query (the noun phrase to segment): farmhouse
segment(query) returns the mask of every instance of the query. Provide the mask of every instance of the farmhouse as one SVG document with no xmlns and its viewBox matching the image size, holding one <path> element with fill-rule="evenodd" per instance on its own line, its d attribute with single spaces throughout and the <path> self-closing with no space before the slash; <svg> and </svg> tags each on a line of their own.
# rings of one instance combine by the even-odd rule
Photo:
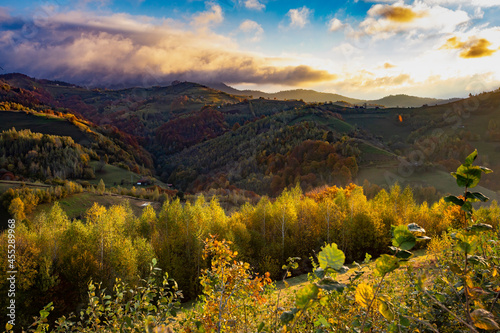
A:
<svg viewBox="0 0 500 333">
<path fill-rule="evenodd" d="M 0 169 L 0 180 L 14 180 L 16 179 L 15 175 L 11 172 L 5 169 Z"/>
<path fill-rule="evenodd" d="M 153 184 L 153 182 L 151 180 L 147 179 L 141 179 L 137 181 L 136 185 L 141 186 L 148 186 Z"/>
</svg>

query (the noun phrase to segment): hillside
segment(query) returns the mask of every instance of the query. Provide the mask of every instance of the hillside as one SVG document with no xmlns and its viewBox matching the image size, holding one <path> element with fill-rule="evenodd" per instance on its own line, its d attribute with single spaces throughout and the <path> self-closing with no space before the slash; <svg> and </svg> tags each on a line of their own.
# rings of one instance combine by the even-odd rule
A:
<svg viewBox="0 0 500 333">
<path fill-rule="evenodd" d="M 378 105 L 382 105 L 389 108 L 406 107 L 419 107 L 427 105 L 437 105 L 444 104 L 460 100 L 459 98 L 447 99 L 425 98 L 401 94 L 399 95 L 390 95 L 376 100 L 372 100 L 365 102 L 368 104 Z"/>
<path fill-rule="evenodd" d="M 139 138 L 147 138 L 153 134 L 155 129 L 163 123 L 187 113 L 197 111 L 208 104 L 217 106 L 235 103 L 242 101 L 244 97 L 238 97 L 215 91 L 199 84 L 186 82 L 173 82 L 171 86 L 144 88 L 131 88 L 118 90 L 98 89 L 88 89 L 57 81 L 39 80 L 19 74 L 0 75 L 0 84 L 4 81 L 5 88 L 2 93 L 3 99 L 29 107 L 40 109 L 39 105 L 54 109 L 61 108 L 66 108 L 74 114 L 82 116 L 100 126 L 112 125 L 125 132 Z"/>
<path fill-rule="evenodd" d="M 244 189 L 263 194 L 277 195 L 284 188 L 298 182 L 305 190 L 325 184 L 346 184 L 355 178 L 360 164 L 376 161 L 376 157 L 385 162 L 394 161 L 396 157 L 385 150 L 384 145 L 369 135 L 358 132 L 338 115 L 330 111 L 315 107 L 301 107 L 293 110 L 284 111 L 237 128 L 213 139 L 195 145 L 176 154 L 159 156 L 158 160 L 164 167 L 162 171 L 167 180 L 182 189 L 196 191 L 224 187 L 228 183 Z"/>
<path fill-rule="evenodd" d="M 294 91 L 285 92 L 287 100 L 275 99 L 271 96 L 246 98 L 234 89 L 226 93 L 196 83 L 173 82 L 171 86 L 114 90 L 84 88 L 61 82 L 33 79 L 20 74 L 2 75 L 0 107 L 52 114 L 64 120 L 58 128 L 32 115 L 27 117 L 11 112 L 9 117 L 22 117 L 3 122 L 17 124 L 20 128 L 50 134 L 65 133 L 86 148 L 96 141 L 96 137 L 88 137 L 90 132 L 109 138 L 119 149 L 102 147 L 95 153 L 100 157 L 107 154 L 111 164 L 119 165 L 120 149 L 132 155 L 135 162 L 127 167 L 136 171 L 155 166 L 154 171 L 165 183 L 173 183 L 178 189 L 192 191 L 226 188 L 239 188 L 263 194 L 275 195 L 287 186 L 300 182 L 305 189 L 326 184 L 343 184 L 349 180 L 361 183 L 365 180 L 386 187 L 394 182 L 424 186 L 434 186 L 443 193 L 450 191 L 449 184 L 422 181 L 434 170 L 449 171 L 475 146 L 481 151 L 482 162 L 491 166 L 500 166 L 497 150 L 500 136 L 498 111 L 498 92 L 486 93 L 450 103 L 439 105 L 442 101 L 402 95 L 389 96 L 369 103 L 428 105 L 423 107 L 381 108 L 354 106 L 348 102 L 324 103 L 309 103 L 291 98 Z M 320 150 L 319 155 L 298 158 L 295 152 L 306 147 Z M 487 174 L 484 184 L 488 189 L 500 190 L 500 181 Z M 346 158 L 354 158 L 356 163 L 346 167 L 341 175 L 340 171 Z M 82 129 L 75 132 L 69 126 L 71 116 Z M 321 148 L 310 142 L 327 141 L 329 145 Z M 313 96 L 315 92 L 304 90 L 295 91 Z M 326 163 L 329 153 L 338 158 Z M 90 131 L 83 130 L 86 125 Z"/>
<path fill-rule="evenodd" d="M 102 165 L 109 163 L 140 173 L 151 174 L 152 162 L 151 155 L 133 140 L 128 143 L 127 138 L 115 129 L 97 127 L 81 119 L 62 114 L 58 115 L 33 111 L 0 111 L 0 129 L 1 133 L 0 160 L 0 167 L 14 172 L 17 177 L 32 179 L 44 180 L 54 177 L 58 177 L 62 179 L 94 179 L 101 167 L 96 168 L 90 165 L 91 161 L 101 161 Z"/>
<path fill-rule="evenodd" d="M 404 108 L 395 108 L 375 110 L 338 110 L 346 121 L 372 133 L 388 145 L 392 151 L 401 156 L 399 163 L 396 167 L 383 170 L 376 170 L 379 176 L 373 177 L 379 183 L 385 178 L 383 174 L 389 172 L 397 177 L 400 182 L 413 181 L 417 178 L 425 179 L 429 172 L 434 172 L 436 167 L 444 171 L 452 171 L 459 165 L 459 161 L 476 148 L 481 152 L 480 162 L 491 168 L 500 168 L 500 130 L 497 125 L 500 121 L 500 90 L 487 92 L 461 100 L 446 104 L 412 109 Z M 485 175 L 483 186 L 496 191 L 500 190 L 500 183 L 497 178 L 492 175 Z M 444 185 L 443 189 L 447 191 L 448 187 Z"/>
<path fill-rule="evenodd" d="M 90 148 L 96 140 L 94 133 L 102 132 L 101 140 L 111 133 L 102 129 L 114 129 L 113 134 L 132 133 L 129 141 L 142 144 L 155 157 L 158 173 L 164 181 L 171 183 L 183 190 L 204 190 L 231 186 L 264 194 L 278 194 L 284 188 L 299 182 L 306 188 L 327 184 L 344 184 L 354 179 L 358 169 L 358 164 L 366 162 L 368 154 L 359 155 L 366 150 L 372 150 L 384 160 L 391 157 L 391 153 L 384 151 L 384 145 L 372 137 L 366 142 L 356 138 L 356 131 L 335 112 L 343 108 L 334 105 L 310 107 L 304 102 L 257 99 L 246 99 L 213 90 L 194 83 L 176 82 L 167 87 L 138 88 L 118 90 L 91 90 L 64 83 L 33 79 L 19 74 L 3 75 L 4 85 L 2 101 L 5 108 L 26 110 L 23 112 L 4 112 L 1 116 L 10 118 L 8 123 L 18 124 L 19 129 L 26 129 L 45 134 L 64 134 L 72 137 L 77 143 Z M 119 164 L 119 159 L 111 151 L 103 154 L 102 148 L 91 155 L 93 159 L 102 159 L 106 153 L 110 163 Z M 300 156 L 299 150 L 318 150 L 317 154 Z M 290 165 L 298 164 L 302 169 L 291 172 Z M 113 137 L 112 142 L 107 147 L 124 142 Z M 57 121 L 63 121 L 64 126 L 56 127 Z M 109 127 L 110 122 L 118 128 Z M 318 144 L 325 139 L 327 144 Z"/>
</svg>

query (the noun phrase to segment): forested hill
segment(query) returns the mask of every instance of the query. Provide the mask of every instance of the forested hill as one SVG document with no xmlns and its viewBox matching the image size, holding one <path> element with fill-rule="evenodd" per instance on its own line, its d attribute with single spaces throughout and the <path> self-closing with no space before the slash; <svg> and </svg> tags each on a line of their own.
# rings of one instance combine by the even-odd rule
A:
<svg viewBox="0 0 500 333">
<path fill-rule="evenodd" d="M 89 163 L 93 160 L 120 166 L 138 173 L 149 174 L 154 173 L 152 156 L 139 143 L 135 137 L 127 134 L 110 125 L 99 126 L 87 120 L 78 112 L 70 108 L 62 107 L 42 86 L 37 88 L 37 83 L 31 79 L 22 75 L 8 75 L 18 86 L 14 86 L 0 79 L 0 131 L 3 131 L 0 167 L 14 172 L 18 176 L 30 179 L 44 180 L 51 177 L 92 179 L 94 172 Z M 69 88 L 73 86 L 66 84 Z M 30 88 L 26 89 L 19 86 Z"/>
<path fill-rule="evenodd" d="M 206 190 L 210 188 L 224 188 L 229 184 L 262 194 L 277 195 L 286 187 L 299 183 L 305 190 L 326 184 L 347 184 L 357 177 L 359 165 L 376 162 L 378 156 L 380 162 L 394 161 L 396 156 L 385 149 L 384 145 L 368 133 L 357 129 L 344 121 L 340 115 L 320 106 L 302 106 L 266 116 L 242 126 L 233 126 L 231 130 L 211 140 L 204 141 L 174 154 L 164 154 L 158 157 L 163 177 L 168 177 L 168 182 L 176 184 L 179 188 L 194 191 Z"/>
<path fill-rule="evenodd" d="M 220 91 L 195 83 L 177 81 L 166 87 L 133 88 L 117 90 L 89 89 L 61 82 L 33 79 L 21 74 L 0 75 L 0 107 L 6 110 L 26 110 L 33 113 L 45 113 L 79 127 L 78 135 L 70 135 L 76 143 L 95 151 L 99 159 L 108 157 L 110 163 L 145 173 L 148 168 L 164 181 L 183 191 L 237 188 L 254 191 L 260 194 L 277 195 L 284 188 L 299 183 L 305 190 L 323 185 L 342 185 L 350 181 L 361 183 L 365 180 L 381 185 L 389 185 L 394 182 L 432 186 L 445 193 L 450 190 L 450 185 L 439 180 L 428 182 L 426 177 L 431 170 L 450 171 L 476 146 L 482 153 L 483 162 L 493 167 L 500 165 L 497 155 L 499 132 L 498 91 L 476 95 L 466 99 L 436 106 L 436 102 L 412 97 L 417 104 L 429 102 L 426 106 L 415 108 L 379 108 L 341 103 L 308 103 L 294 99 L 284 100 L 246 97 Z M 31 123 L 26 119 L 12 121 L 17 130 L 24 129 L 47 134 L 58 134 L 48 131 L 52 126 Z M 492 189 L 500 189 L 500 182 L 488 175 L 483 183 Z M 398 103 L 412 96 L 397 95 L 386 98 L 393 103 Z M 66 130 L 60 126 L 61 134 Z"/>
<path fill-rule="evenodd" d="M 0 84 L 4 85 L 3 99 L 30 107 L 41 104 L 55 109 L 60 108 L 70 109 L 72 113 L 82 116 L 98 125 L 104 126 L 110 124 L 127 133 L 140 138 L 147 138 L 152 135 L 157 127 L 164 123 L 184 114 L 198 111 L 207 104 L 217 106 L 241 102 L 245 97 L 239 97 L 219 92 L 195 83 L 185 82 L 173 82 L 171 86 L 144 88 L 133 88 L 117 90 L 99 89 L 90 89 L 56 81 L 39 80 L 28 77 L 22 74 L 0 75 Z M 13 88 L 13 92 L 7 92 L 9 86 Z"/>
</svg>

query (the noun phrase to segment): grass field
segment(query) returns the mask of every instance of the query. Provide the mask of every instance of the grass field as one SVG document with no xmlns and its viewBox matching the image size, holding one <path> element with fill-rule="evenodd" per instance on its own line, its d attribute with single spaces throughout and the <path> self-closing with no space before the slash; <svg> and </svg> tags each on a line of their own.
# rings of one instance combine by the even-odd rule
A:
<svg viewBox="0 0 500 333">
<path fill-rule="evenodd" d="M 99 161 L 93 161 L 89 164 L 94 168 L 96 179 L 88 181 L 93 185 L 97 185 L 101 179 L 105 182 L 106 187 L 110 187 L 120 185 L 123 180 L 126 184 L 121 187 L 132 188 L 131 182 L 135 184 L 142 176 L 133 172 L 126 170 L 116 166 L 107 164 L 103 167 L 102 171 L 98 171 L 99 169 Z"/>
<path fill-rule="evenodd" d="M 106 195 L 108 194 L 100 195 L 95 193 L 83 192 L 84 193 L 75 194 L 59 200 L 60 205 L 70 219 L 76 218 L 80 219 L 88 209 L 92 207 L 95 202 L 107 208 L 113 205 L 118 205 L 122 204 L 126 201 L 129 201 L 131 208 L 136 216 L 140 216 L 143 208 L 141 205 L 146 202 L 151 202 L 147 200 L 134 199 L 117 195 Z M 36 216 L 42 212 L 48 212 L 53 205 L 53 203 L 46 203 L 38 206 L 29 218 Z"/>
<path fill-rule="evenodd" d="M 68 136 L 72 137 L 74 141 L 83 145 L 89 144 L 90 142 L 89 138 L 77 127 L 70 122 L 62 119 L 43 115 L 35 115 L 26 113 L 22 111 L 17 112 L 15 111 L 0 111 L 0 131 L 8 130 L 14 127 L 18 130 L 29 129 L 33 132 L 36 132 L 44 134 L 64 136 Z"/>
<path fill-rule="evenodd" d="M 135 185 L 138 180 L 139 180 L 145 177 L 143 176 L 116 166 L 107 164 L 104 166 L 102 171 L 97 171 L 99 168 L 99 161 L 93 161 L 89 163 L 96 170 L 95 173 L 96 178 L 92 180 L 88 180 L 90 184 L 97 185 L 102 178 L 107 188 L 108 187 L 115 187 L 119 185 L 125 188 L 130 188 Z M 155 184 L 165 188 L 168 186 L 155 178 Z M 121 185 L 123 179 L 125 185 Z"/>
</svg>

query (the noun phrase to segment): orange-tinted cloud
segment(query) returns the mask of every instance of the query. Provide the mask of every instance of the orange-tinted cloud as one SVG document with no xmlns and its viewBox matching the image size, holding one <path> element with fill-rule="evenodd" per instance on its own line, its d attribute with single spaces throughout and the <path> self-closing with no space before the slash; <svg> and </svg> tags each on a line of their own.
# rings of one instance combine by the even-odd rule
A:
<svg viewBox="0 0 500 333">
<path fill-rule="evenodd" d="M 33 22 L 23 20 L 5 34 L 0 34 L 0 56 L 2 67 L 9 71 L 22 72 L 33 76 L 66 81 L 89 86 L 112 86 L 117 88 L 137 85 L 146 86 L 168 84 L 174 80 L 191 81 L 205 83 L 213 82 L 269 84 L 290 85 L 294 86 L 334 80 L 337 76 L 327 71 L 307 66 L 297 66 L 283 65 L 284 60 L 241 51 L 232 39 L 213 32 L 207 27 L 222 20 L 223 16 L 218 6 L 210 3 L 208 10 L 192 17 L 196 24 L 184 25 L 172 20 L 153 21 L 146 17 L 118 14 L 103 16 L 76 11 L 52 16 L 37 26 L 30 35 L 25 34 L 25 26 L 33 26 Z"/>
<path fill-rule="evenodd" d="M 452 37 L 448 39 L 444 45 L 442 45 L 440 49 L 459 49 L 464 47 L 465 45 L 465 43 L 460 41 L 457 37 Z"/>
<path fill-rule="evenodd" d="M 395 68 L 396 66 L 388 62 L 387 62 L 385 63 L 384 63 L 383 67 L 386 69 Z"/>
<path fill-rule="evenodd" d="M 460 53 L 460 57 L 465 58 L 473 58 L 484 57 L 489 56 L 496 52 L 496 50 L 492 50 L 488 48 L 488 47 L 492 45 L 488 40 L 484 39 L 479 39 L 467 49 Z"/>
<path fill-rule="evenodd" d="M 408 7 L 392 6 L 384 6 L 380 7 L 376 13 L 382 17 L 392 21 L 403 23 L 410 22 L 418 18 L 426 15 L 426 12 L 417 12 Z"/>
<path fill-rule="evenodd" d="M 335 85 L 338 89 L 347 90 L 349 91 L 362 89 L 366 91 L 371 91 L 389 89 L 399 88 L 406 85 L 413 83 L 413 80 L 409 74 L 403 73 L 393 76 L 377 76 L 371 72 L 365 71 L 361 71 L 352 75 L 347 75 L 344 80 L 339 82 L 335 83 Z"/>
<path fill-rule="evenodd" d="M 487 40 L 483 38 L 479 39 L 475 37 L 471 37 L 467 42 L 463 42 L 456 37 L 450 37 L 446 42 L 440 49 L 457 49 L 463 51 L 458 55 L 462 58 L 468 59 L 469 58 L 477 58 L 490 56 L 498 50 L 493 50 L 488 48 L 493 44 Z"/>
<path fill-rule="evenodd" d="M 368 16 L 359 25 L 358 30 L 353 31 L 350 35 L 355 38 L 360 37 L 365 35 L 374 36 L 378 39 L 387 39 L 396 34 L 407 33 L 412 35 L 419 31 L 433 31 L 441 33 L 448 33 L 456 30 L 456 27 L 471 20 L 468 13 L 460 9 L 453 10 L 439 6 L 429 6 L 425 2 L 415 1 L 413 5 L 405 5 L 398 3 L 390 5 L 386 4 L 377 4 L 371 7 L 367 12 Z"/>
</svg>

